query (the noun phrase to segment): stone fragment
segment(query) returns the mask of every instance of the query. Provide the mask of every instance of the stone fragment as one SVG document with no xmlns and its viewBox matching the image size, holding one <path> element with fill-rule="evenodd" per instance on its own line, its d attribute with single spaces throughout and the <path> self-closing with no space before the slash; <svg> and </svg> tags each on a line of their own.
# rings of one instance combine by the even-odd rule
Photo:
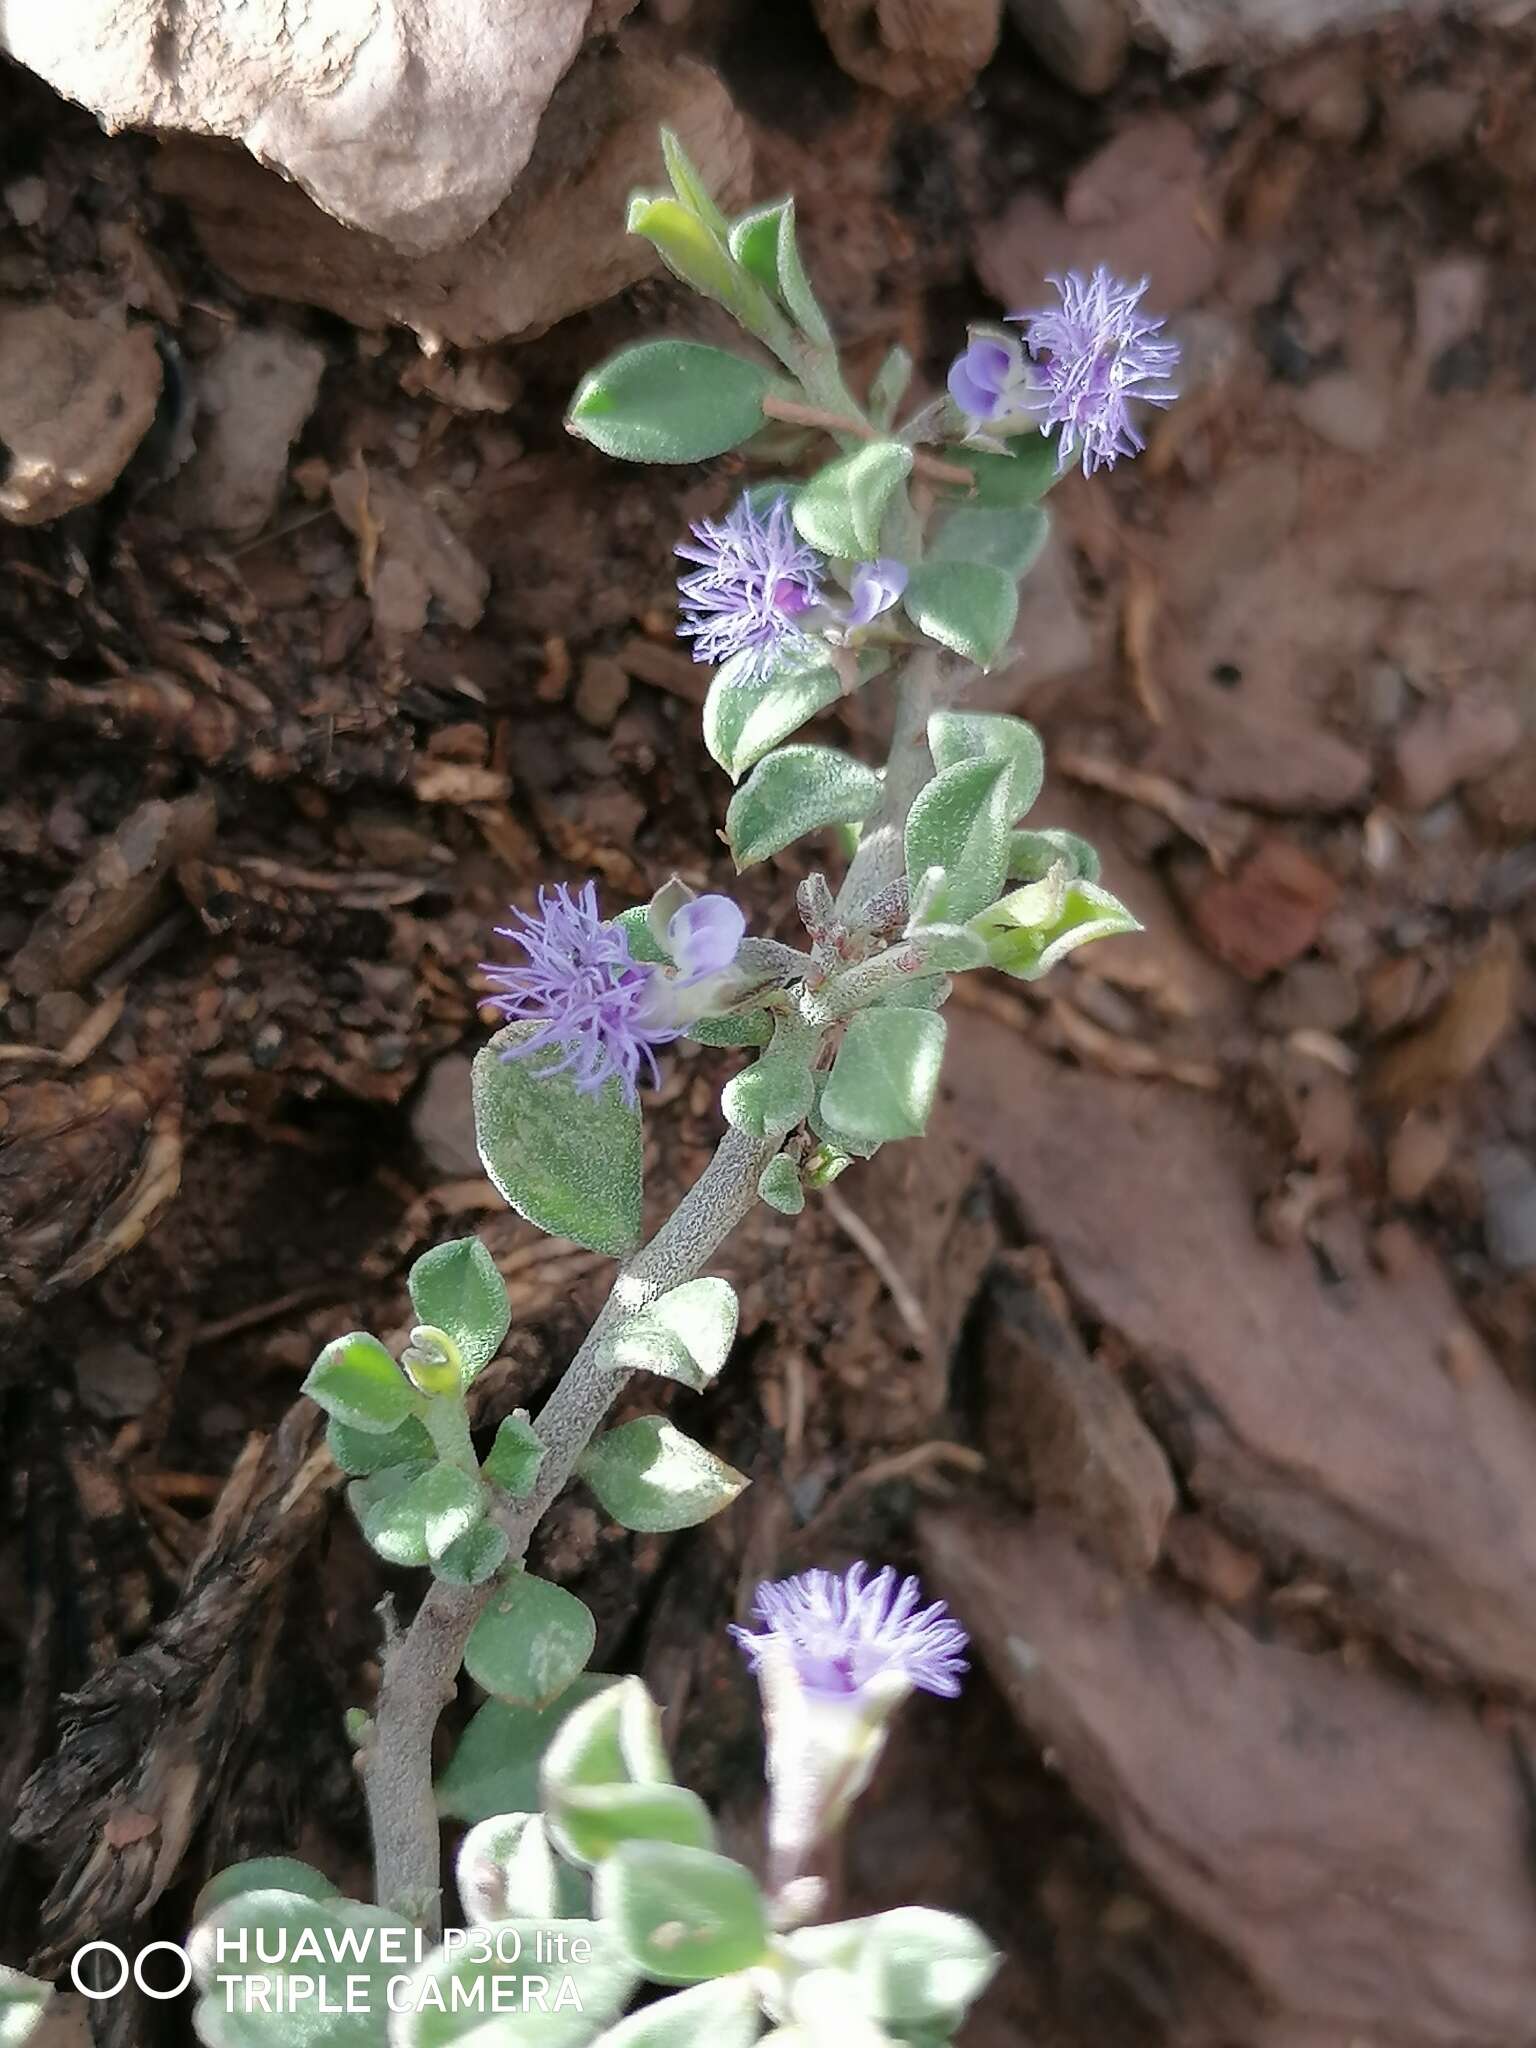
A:
<svg viewBox="0 0 1536 2048">
<path fill-rule="evenodd" d="M 937 108 L 955 101 L 967 90 L 991 58 L 999 36 L 1002 0 L 814 0 L 817 19 L 838 63 L 851 76 L 897 99 L 922 101 L 926 107 Z"/>
<path fill-rule="evenodd" d="M 1292 402 L 1296 416 L 1320 438 L 1349 454 L 1366 455 L 1377 453 L 1385 446 L 1391 430 L 1392 404 L 1389 392 L 1359 373 L 1343 369 L 1311 379 L 1296 394 Z"/>
<path fill-rule="evenodd" d="M 461 1051 L 449 1051 L 434 1061 L 413 1101 L 410 1114 L 413 1137 L 435 1171 L 449 1179 L 469 1178 L 483 1173 L 477 1147 L 471 1088 L 471 1059 Z"/>
<path fill-rule="evenodd" d="M 1193 903 L 1194 924 L 1211 950 L 1251 980 L 1259 980 L 1294 961 L 1311 948 L 1339 895 L 1338 881 L 1292 841 L 1275 836 L 1266 838 L 1231 876 L 1210 876 Z"/>
<path fill-rule="evenodd" d="M 395 636 L 417 633 L 426 624 L 431 601 L 435 599 L 452 622 L 467 630 L 479 622 L 489 590 L 489 573 L 431 504 L 397 476 L 358 465 L 331 478 L 331 500 L 340 519 L 358 539 L 361 576 L 373 605 L 376 626 Z"/>
<path fill-rule="evenodd" d="M 608 731 L 629 696 L 630 682 L 626 670 L 612 657 L 591 656 L 584 662 L 574 700 L 575 709 L 584 722 L 600 731 Z"/>
<path fill-rule="evenodd" d="M 1048 1521 L 1027 1525 L 964 1509 L 925 1515 L 920 1528 L 925 1572 L 962 1618 L 1020 1723 L 1157 1894 L 1218 1945 L 1274 2004 L 1274 2021 L 1249 2041 L 1378 2044 L 1380 2048 L 1519 2048 L 1536 2002 L 1536 1926 L 1528 1845 L 1528 1813 L 1506 1737 L 1482 1726 L 1469 1703 L 1417 1689 L 1397 1676 L 1259 1638 L 1226 1616 L 1206 1616 L 1156 1583 L 1128 1587 Z"/>
<path fill-rule="evenodd" d="M 0 444 L 8 454 L 8 466 L 0 487 L 0 516 L 22 526 L 49 521 L 103 496 L 118 479 L 154 419 L 163 377 L 151 329 L 72 315 L 56 304 L 0 304 Z"/>
<path fill-rule="evenodd" d="M 1402 808 L 1418 814 L 1431 809 L 1465 781 L 1475 781 L 1489 774 L 1511 754 L 1522 736 L 1522 723 L 1518 710 L 1502 692 L 1490 685 L 1468 684 L 1422 706 L 1399 733 L 1393 746 L 1389 796 Z"/>
<path fill-rule="evenodd" d="M 1008 0 L 1010 13 L 1021 34 L 1047 66 L 1077 93 L 1094 96 L 1107 92 L 1122 74 L 1129 50 L 1129 20 L 1121 0 Z"/>
<path fill-rule="evenodd" d="M 196 407 L 194 456 L 176 479 L 172 494 L 176 515 L 191 531 L 208 530 L 238 538 L 258 533 L 275 510 L 286 476 L 289 451 L 314 407 L 326 361 L 322 350 L 282 328 L 236 330 L 211 358 L 197 364 L 191 381 Z"/>
<path fill-rule="evenodd" d="M 305 190 L 328 214 L 415 253 L 441 248 L 475 232 L 504 199 L 533 151 L 542 115 L 587 33 L 593 0 L 498 0 L 494 7 L 396 0 L 361 9 L 334 0 L 296 9 L 278 0 L 135 0 L 12 0 L 0 14 L 0 44 L 66 96 L 87 106 L 107 126 L 232 139 Z"/>
<path fill-rule="evenodd" d="M 585 52 L 550 103 L 532 160 L 511 194 L 469 239 L 433 254 L 403 255 L 382 237 L 348 229 L 316 207 L 296 185 L 285 184 L 237 151 L 188 140 L 163 149 L 154 174 L 161 189 L 187 205 L 195 231 L 212 261 L 249 292 L 324 307 L 363 328 L 406 325 L 433 348 L 445 342 L 464 348 L 541 333 L 555 322 L 627 288 L 659 267 L 652 247 L 624 229 L 629 192 L 663 182 L 657 130 L 672 127 L 726 207 L 749 196 L 751 155 L 744 127 L 719 79 L 699 63 L 667 58 L 639 33 Z"/>
<path fill-rule="evenodd" d="M 1300 959 L 1258 997 L 1254 1010 L 1255 1021 L 1267 1031 L 1282 1036 L 1298 1030 L 1312 1030 L 1335 1034 L 1348 1030 L 1359 1016 L 1360 1002 L 1354 978 L 1334 962 L 1322 959 Z"/>
<path fill-rule="evenodd" d="M 1525 1273 L 1536 1269 L 1536 1166 L 1529 1152 L 1509 1144 L 1486 1145 L 1478 1154 L 1477 1165 L 1484 1201 L 1484 1232 L 1489 1255 L 1499 1267 L 1510 1273 Z"/>
</svg>

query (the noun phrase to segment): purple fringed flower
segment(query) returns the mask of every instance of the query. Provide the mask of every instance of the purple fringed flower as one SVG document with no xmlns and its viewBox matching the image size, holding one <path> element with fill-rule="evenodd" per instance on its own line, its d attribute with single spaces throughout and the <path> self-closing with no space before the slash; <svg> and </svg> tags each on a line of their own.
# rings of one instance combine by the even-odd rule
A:
<svg viewBox="0 0 1536 2048">
<path fill-rule="evenodd" d="M 755 1667 L 769 1641 L 785 1645 L 801 1687 L 809 1694 L 850 1699 L 879 1676 L 893 1672 L 914 1686 L 948 1698 L 958 1695 L 968 1637 L 941 1601 L 921 1608 L 921 1589 L 916 1577 L 899 1578 L 890 1566 L 872 1576 L 862 1561 L 842 1575 L 816 1570 L 758 1587 L 753 1612 L 762 1630 L 731 1629 Z"/>
<path fill-rule="evenodd" d="M 1024 342 L 1034 363 L 1034 376 L 1023 401 L 1039 418 L 1043 430 L 1060 427 L 1060 461 L 1062 468 L 1081 450 L 1084 475 L 1139 451 L 1145 444 L 1130 419 L 1126 400 L 1135 398 L 1154 405 L 1168 405 L 1177 395 L 1165 382 L 1180 358 L 1174 341 L 1154 339 L 1164 323 L 1137 310 L 1149 280 L 1133 286 L 1117 281 L 1102 264 L 1086 279 L 1074 272 L 1048 278 L 1061 295 L 1061 306 L 1012 316 L 1024 324 Z"/>
<path fill-rule="evenodd" d="M 702 521 L 690 528 L 697 545 L 679 544 L 674 553 L 699 567 L 678 579 L 683 617 L 677 632 L 693 639 L 693 660 L 717 665 L 738 656 L 750 656 L 750 674 L 759 676 L 785 642 L 805 637 L 798 621 L 820 601 L 823 558 L 794 531 L 788 499 L 780 495 L 761 515 L 744 495 L 723 521 Z"/>
<path fill-rule="evenodd" d="M 595 886 L 589 880 L 575 897 L 565 884 L 540 889 L 536 916 L 512 909 L 516 925 L 495 930 L 522 947 L 527 961 L 519 966 L 484 963 L 482 969 L 498 992 L 489 1001 L 509 1021 L 531 1021 L 541 1026 L 528 1040 L 503 1052 L 503 1059 L 525 1058 L 549 1047 L 564 1048 L 564 1056 L 539 1071 L 544 1076 L 570 1071 L 580 1092 L 596 1092 L 612 1074 L 619 1077 L 626 1101 L 634 1103 L 640 1071 L 646 1068 L 653 1086 L 659 1079 L 653 1048 L 679 1038 L 683 1027 L 657 1021 L 650 1006 L 654 968 L 634 960 L 623 928 L 599 920 Z"/>
<path fill-rule="evenodd" d="M 909 572 L 905 564 L 894 558 L 878 558 L 854 568 L 849 583 L 851 605 L 843 615 L 844 623 L 851 628 L 863 626 L 894 606 L 903 595 L 909 579 Z"/>
</svg>

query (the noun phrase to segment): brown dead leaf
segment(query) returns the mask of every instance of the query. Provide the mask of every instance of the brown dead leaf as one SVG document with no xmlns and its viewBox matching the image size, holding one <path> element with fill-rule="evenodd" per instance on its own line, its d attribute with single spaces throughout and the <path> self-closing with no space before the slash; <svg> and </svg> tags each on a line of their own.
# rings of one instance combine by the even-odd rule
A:
<svg viewBox="0 0 1536 2048">
<path fill-rule="evenodd" d="M 1504 1037 L 1513 1019 L 1518 945 L 1509 929 L 1495 926 L 1484 948 L 1455 980 L 1445 998 L 1423 1025 L 1383 1049 L 1366 1072 L 1365 1093 L 1374 1104 L 1400 1112 L 1421 1106 L 1442 1091 L 1462 1086 L 1484 1063 Z"/>
</svg>

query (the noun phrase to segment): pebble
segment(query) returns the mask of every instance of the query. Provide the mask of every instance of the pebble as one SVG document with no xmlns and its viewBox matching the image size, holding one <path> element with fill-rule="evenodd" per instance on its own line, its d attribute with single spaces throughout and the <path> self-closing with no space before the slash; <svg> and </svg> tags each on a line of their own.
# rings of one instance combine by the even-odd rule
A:
<svg viewBox="0 0 1536 2048">
<path fill-rule="evenodd" d="M 476 1142 L 471 1089 L 472 1062 L 467 1054 L 452 1050 L 434 1061 L 412 1104 L 410 1114 L 411 1127 L 416 1142 L 432 1167 L 447 1179 L 468 1178 L 482 1173 Z"/>
<path fill-rule="evenodd" d="M 1430 812 L 1462 783 L 1487 775 L 1509 756 L 1519 744 L 1522 728 L 1518 712 L 1506 697 L 1491 686 L 1474 683 L 1460 687 L 1443 699 L 1424 704 L 1400 731 L 1393 745 L 1389 795 L 1400 807 L 1412 812 Z"/>
<path fill-rule="evenodd" d="M 1368 455 L 1380 451 L 1388 441 L 1391 425 L 1391 404 L 1387 393 L 1347 369 L 1317 376 L 1299 390 L 1292 403 L 1297 417 L 1320 438 L 1349 454 Z"/>
<path fill-rule="evenodd" d="M 160 1388 L 159 1371 L 152 1360 L 126 1341 L 112 1340 L 86 1347 L 75 1356 L 74 1373 L 81 1404 L 91 1415 L 103 1420 L 118 1420 L 143 1414 L 157 1398 Z"/>
<path fill-rule="evenodd" d="M 574 699 L 574 708 L 583 721 L 597 730 L 604 731 L 610 729 L 630 694 L 630 679 L 623 667 L 609 656 L 595 655 L 584 660 Z"/>
<path fill-rule="evenodd" d="M 1091 97 L 1105 93 L 1115 84 L 1125 67 L 1131 37 L 1127 11 L 1120 0 L 1009 0 L 1009 10 L 1020 32 L 1046 66 L 1074 91 Z"/>
<path fill-rule="evenodd" d="M 1490 1258 L 1504 1271 L 1517 1274 L 1536 1269 L 1536 1165 L 1528 1153 L 1510 1144 L 1490 1144 L 1480 1149 L 1477 1162 L 1484 1200 L 1484 1236 Z"/>
<path fill-rule="evenodd" d="M 1328 959 L 1300 959 L 1258 997 L 1253 1014 L 1262 1029 L 1282 1037 L 1301 1029 L 1337 1033 L 1348 1030 L 1359 1017 L 1360 999 L 1353 977 Z"/>
<path fill-rule="evenodd" d="M 47 206 L 48 190 L 45 180 L 37 176 L 26 176 L 13 181 L 4 188 L 4 201 L 14 221 L 22 228 L 33 228 L 42 221 Z"/>
</svg>

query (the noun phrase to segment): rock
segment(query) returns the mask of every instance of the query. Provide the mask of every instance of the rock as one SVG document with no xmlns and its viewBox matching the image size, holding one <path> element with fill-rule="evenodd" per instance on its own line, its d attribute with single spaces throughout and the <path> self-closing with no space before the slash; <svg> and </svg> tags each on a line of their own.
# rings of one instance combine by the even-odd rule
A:
<svg viewBox="0 0 1536 2048">
<path fill-rule="evenodd" d="M 1299 813 L 1330 813 L 1355 807 L 1369 790 L 1373 773 L 1370 757 L 1308 717 L 1301 705 L 1247 706 L 1209 690 L 1199 708 L 1183 704 L 1150 755 L 1147 765 L 1173 775 L 1205 796 L 1224 802 L 1246 804 L 1284 816 Z"/>
<path fill-rule="evenodd" d="M 593 656 L 584 661 L 574 700 L 575 709 L 584 722 L 601 731 L 609 730 L 628 697 L 630 688 L 629 676 L 623 667 L 610 657 Z"/>
<path fill-rule="evenodd" d="M 969 1629 L 1016 1717 L 1158 1895 L 1220 1947 L 1278 2007 L 1280 2023 L 1258 2038 L 1418 2048 L 1517 2048 L 1527 2037 L 1536 1988 L 1536 1928 L 1524 1801 L 1505 1737 L 1484 1729 L 1469 1704 L 1420 1692 L 1398 1677 L 1256 1637 L 1226 1616 L 1209 1618 L 1156 1584 L 1128 1587 L 1048 1523 L 1024 1526 L 973 1510 L 928 1513 L 920 1524 L 925 1571 Z"/>
<path fill-rule="evenodd" d="M 127 10 L 113 0 L 12 0 L 0 17 L 0 40 L 13 56 L 107 125 L 233 139 L 305 190 L 325 212 L 415 254 L 442 248 L 476 231 L 504 199 L 532 154 L 542 115 L 588 30 L 593 0 L 501 0 L 492 8 L 391 0 L 362 11 L 333 6 L 295 10 L 278 0 L 249 0 L 233 11 L 220 0 L 143 0 Z"/>
<path fill-rule="evenodd" d="M 1389 139 L 1417 164 L 1438 160 L 1459 153 L 1466 143 L 1479 111 L 1480 95 L 1476 89 L 1428 84 L 1407 89 L 1389 98 L 1386 111 L 1386 123 Z"/>
<path fill-rule="evenodd" d="M 1022 35 L 1046 65 L 1074 91 L 1087 95 L 1100 95 L 1111 88 L 1124 70 L 1129 48 L 1129 25 L 1126 10 L 1119 0 L 1008 0 L 1009 12 Z"/>
<path fill-rule="evenodd" d="M 1371 120 L 1372 100 L 1367 76 L 1368 52 L 1364 44 L 1335 45 L 1264 73 L 1256 83 L 1262 101 L 1282 118 L 1296 121 L 1308 135 L 1320 142 L 1348 145 L 1359 140 Z"/>
<path fill-rule="evenodd" d="M 1375 1104 L 1402 1112 L 1418 1107 L 1445 1091 L 1457 1090 L 1481 1068 L 1505 1037 L 1516 1017 L 1515 992 L 1519 961 L 1519 945 L 1507 929 L 1496 925 L 1480 951 L 1457 975 L 1446 995 L 1426 1020 L 1384 1046 L 1365 1073 L 1365 1093 Z"/>
<path fill-rule="evenodd" d="M 937 110 L 962 96 L 992 57 L 999 36 L 1002 0 L 814 0 L 816 17 L 839 65 L 851 76 L 899 100 L 920 100 L 926 108 Z"/>
<path fill-rule="evenodd" d="M 1394 740 L 1388 792 L 1394 802 L 1410 812 L 1429 811 L 1463 782 L 1487 776 L 1512 752 L 1522 737 L 1522 721 L 1516 708 L 1495 686 L 1471 684 L 1456 689 L 1443 699 L 1424 704 Z"/>
<path fill-rule="evenodd" d="M 411 1133 L 433 1169 L 448 1179 L 465 1179 L 483 1174 L 477 1146 L 471 1087 L 471 1057 L 459 1051 L 450 1051 L 433 1062 L 410 1108 Z"/>
<path fill-rule="evenodd" d="M 6 184 L 2 195 L 6 206 L 16 224 L 24 229 L 38 226 L 42 221 L 47 210 L 48 188 L 44 178 L 29 175 Z"/>
<path fill-rule="evenodd" d="M 1068 1516 L 1094 1551 L 1128 1572 L 1145 1573 L 1155 1565 L 1177 1494 L 1167 1460 L 1121 1382 L 1099 1358 L 1090 1355 L 1035 1282 L 1028 1254 L 1006 1253 L 994 1265 L 982 1348 L 989 1461 L 1006 1486 Z"/>
<path fill-rule="evenodd" d="M 74 1363 L 75 1380 L 82 1406 L 91 1414 L 103 1420 L 118 1420 L 144 1413 L 158 1397 L 160 1386 L 158 1369 L 151 1359 L 127 1342 L 113 1341 L 88 1346 L 77 1354 Z"/>
<path fill-rule="evenodd" d="M 1522 846 L 1536 836 L 1536 736 L 1523 739 L 1506 760 L 1487 777 L 1468 786 L 1462 799 L 1484 832 L 1507 843 Z"/>
<path fill-rule="evenodd" d="M 1528 1152 L 1507 1143 L 1483 1146 L 1476 1159 L 1484 1200 L 1483 1228 L 1489 1256 L 1505 1272 L 1520 1273 L 1536 1270 L 1536 1165 Z"/>
<path fill-rule="evenodd" d="M 1139 0 L 1138 13 L 1142 25 L 1168 44 L 1178 69 L 1204 67 L 1228 58 L 1249 66 L 1265 52 L 1295 51 L 1317 42 L 1330 42 L 1404 10 L 1404 0 Z M 1455 12 L 1499 20 L 1509 18 L 1508 0 L 1461 0 Z M 1418 0 L 1413 10 L 1425 14 L 1443 11 L 1430 0 Z"/>
<path fill-rule="evenodd" d="M 9 468 L 0 487 L 0 517 L 22 526 L 49 521 L 103 496 L 117 480 L 154 420 L 163 375 L 151 329 L 74 316 L 56 304 L 0 305 L 0 443 L 9 454 Z"/>
<path fill-rule="evenodd" d="M 1047 275 L 1073 268 L 1085 272 L 1102 262 L 1120 277 L 1150 277 L 1147 305 L 1157 313 L 1173 313 L 1197 301 L 1214 284 L 1220 265 L 1219 210 L 1210 191 L 1204 159 L 1192 131 L 1173 115 L 1155 114 L 1130 121 L 1072 177 L 1060 210 L 1033 191 L 1023 192 L 998 219 L 977 230 L 972 257 L 985 288 L 1012 311 L 1051 302 Z"/>
<path fill-rule="evenodd" d="M 1455 1380 L 1444 1370 L 1442 1346 L 1471 1336 L 1439 1266 L 1410 1240 L 1390 1276 L 1376 1270 L 1362 1241 L 1330 1235 L 1334 1277 L 1325 1279 L 1307 1248 L 1261 1245 L 1250 1224 L 1253 1192 L 1274 1174 L 1273 1154 L 1220 1102 L 1174 1086 L 1122 1081 L 1051 1062 L 1004 1025 L 969 1010 L 953 1012 L 944 1081 L 946 1131 L 975 1145 L 1017 1204 L 1023 1229 L 1049 1253 L 1079 1316 L 1116 1334 L 1131 1351 L 1162 1439 L 1178 1444 L 1182 1484 L 1194 1503 L 1288 1575 L 1304 1565 L 1343 1590 L 1352 1626 L 1371 1625 L 1399 1650 L 1469 1674 L 1474 1682 L 1536 1696 L 1536 1414 L 1473 1339 Z"/>
<path fill-rule="evenodd" d="M 1486 311 L 1490 278 L 1488 260 L 1471 254 L 1445 257 L 1419 266 L 1414 272 L 1414 353 L 1423 374 L 1450 349 L 1478 335 Z"/>
<path fill-rule="evenodd" d="M 195 453 L 172 487 L 176 514 L 187 527 L 243 538 L 260 531 L 275 510 L 286 475 L 289 450 L 313 410 L 325 364 L 324 352 L 282 328 L 236 330 L 211 358 L 197 365 L 190 381 L 196 405 Z"/>
<path fill-rule="evenodd" d="M 1191 906 L 1194 924 L 1211 950 L 1249 979 L 1258 980 L 1292 963 L 1312 947 L 1340 892 L 1337 880 L 1290 840 L 1270 836 L 1229 876 L 1210 876 Z"/>
<path fill-rule="evenodd" d="M 154 171 L 159 187 L 188 206 L 195 230 L 210 258 L 249 292 L 323 306 L 362 328 L 407 325 L 433 347 L 445 341 L 466 348 L 542 332 L 555 322 L 631 286 L 660 265 L 648 243 L 625 232 L 625 202 L 632 189 L 662 181 L 657 126 L 671 126 L 727 206 L 745 200 L 750 188 L 750 153 L 743 126 L 719 80 L 699 63 L 663 60 L 649 40 L 635 33 L 617 47 L 595 46 L 575 65 L 551 103 L 532 159 L 511 196 L 473 236 L 450 249 L 421 257 L 402 256 L 382 238 L 347 229 L 240 153 L 185 141 L 163 151 Z"/>
<path fill-rule="evenodd" d="M 384 471 L 369 471 L 360 464 L 331 478 L 331 500 L 340 519 L 357 538 L 364 582 L 373 604 L 375 623 L 384 633 L 399 636 L 420 632 L 427 622 L 430 603 L 435 599 L 452 622 L 467 630 L 479 622 L 491 581 L 487 571 L 436 510 L 400 478 Z"/>
<path fill-rule="evenodd" d="M 1391 430 L 1392 412 L 1390 393 L 1357 373 L 1342 369 L 1313 378 L 1295 394 L 1292 403 L 1296 416 L 1322 439 L 1349 454 L 1372 455 L 1385 446 Z"/>
<path fill-rule="evenodd" d="M 1391 1135 L 1386 1152 L 1386 1175 L 1388 1191 L 1394 1201 L 1411 1206 L 1421 1200 L 1450 1163 L 1458 1128 L 1454 1119 L 1431 1110 L 1411 1112 Z"/>
<path fill-rule="evenodd" d="M 1299 1030 L 1311 1030 L 1334 1034 L 1348 1030 L 1359 1016 L 1359 994 L 1353 977 L 1331 961 L 1322 959 L 1300 959 L 1260 995 L 1254 1006 L 1254 1019 L 1264 1031 L 1283 1036 Z"/>
</svg>

